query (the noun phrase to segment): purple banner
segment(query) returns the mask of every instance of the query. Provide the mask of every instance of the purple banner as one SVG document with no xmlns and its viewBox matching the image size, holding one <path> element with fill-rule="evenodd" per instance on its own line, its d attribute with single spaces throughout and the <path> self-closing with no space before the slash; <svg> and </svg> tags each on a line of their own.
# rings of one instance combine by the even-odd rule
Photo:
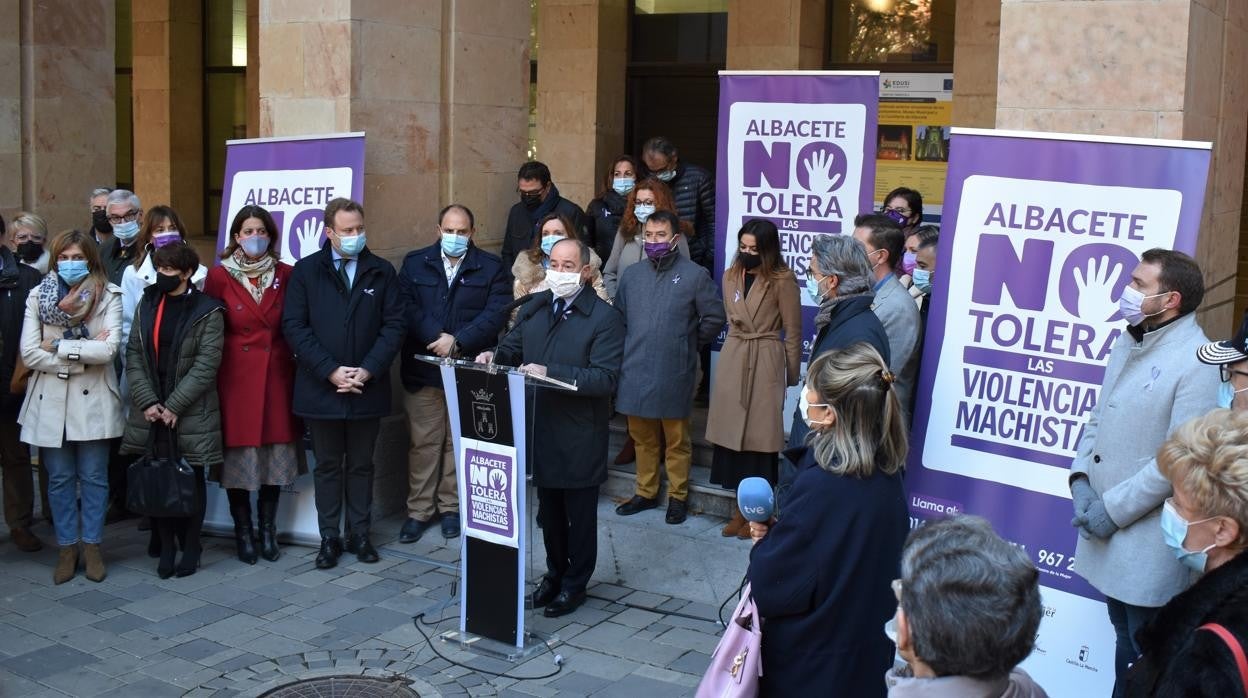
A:
<svg viewBox="0 0 1248 698">
<path fill-rule="evenodd" d="M 479 441 L 465 440 L 462 474 L 466 498 L 463 502 L 464 524 L 468 535 L 513 547 L 517 545 L 519 507 L 516 500 L 517 470 L 515 459 L 515 448 Z"/>
<path fill-rule="evenodd" d="M 720 96 L 716 190 L 716 280 L 735 258 L 737 233 L 746 221 L 756 218 L 771 220 L 779 228 L 782 257 L 796 275 L 798 284 L 804 284 L 809 265 L 811 240 L 817 235 L 851 232 L 854 216 L 871 209 L 875 176 L 879 73 L 792 72 L 772 74 L 724 71 L 720 72 Z M 808 353 L 816 307 L 803 292 L 804 353 Z"/>
<path fill-rule="evenodd" d="M 1206 144 L 953 129 L 940 241 L 914 415 L 907 481 L 913 525 L 942 516 L 941 506 L 988 518 L 1000 534 L 1026 551 L 1040 570 L 1047 613 L 1029 669 L 1052 695 L 1106 694 L 1113 679 L 1113 636 L 1099 593 L 1073 571 L 1076 534 L 1067 480 L 1081 431 L 1098 396 L 1111 347 L 1125 327 L 1116 303 L 1142 253 L 1153 246 L 1194 252 L 1210 154 Z"/>
<path fill-rule="evenodd" d="M 278 225 L 282 260 L 292 263 L 319 250 L 324 241 L 323 210 L 332 198 L 346 197 L 362 203 L 363 193 L 365 141 L 363 132 L 335 135 L 253 139 L 228 141 L 226 166 L 217 249 L 225 249 L 233 216 L 245 205 L 257 205 L 269 211 Z"/>
</svg>

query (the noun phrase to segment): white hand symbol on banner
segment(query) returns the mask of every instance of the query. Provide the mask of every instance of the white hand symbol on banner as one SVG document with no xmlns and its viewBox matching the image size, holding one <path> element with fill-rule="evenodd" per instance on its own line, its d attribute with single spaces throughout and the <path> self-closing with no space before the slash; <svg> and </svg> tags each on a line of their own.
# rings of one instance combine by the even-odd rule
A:
<svg viewBox="0 0 1248 698">
<path fill-rule="evenodd" d="M 320 223 L 313 218 L 307 219 L 294 231 L 298 242 L 298 250 L 297 257 L 302 258 L 319 249 L 321 231 L 322 227 Z"/>
<path fill-rule="evenodd" d="M 833 153 L 821 150 L 811 153 L 803 162 L 807 172 L 810 191 L 821 194 L 830 192 L 840 185 L 844 175 L 836 172 Z"/>
<path fill-rule="evenodd" d="M 1118 309 L 1118 303 L 1111 298 L 1115 284 L 1119 277 L 1123 267 L 1121 263 L 1113 263 L 1109 257 L 1089 259 L 1085 268 L 1076 268 L 1074 272 L 1076 288 L 1078 289 L 1078 314 L 1082 320 L 1093 322 L 1107 321 Z"/>
</svg>

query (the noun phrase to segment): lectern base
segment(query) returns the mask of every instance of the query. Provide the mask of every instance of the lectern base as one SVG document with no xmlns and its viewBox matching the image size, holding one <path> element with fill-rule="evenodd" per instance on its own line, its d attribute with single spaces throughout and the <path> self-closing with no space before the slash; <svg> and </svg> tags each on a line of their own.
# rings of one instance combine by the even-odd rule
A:
<svg viewBox="0 0 1248 698">
<path fill-rule="evenodd" d="M 549 648 L 553 648 L 559 641 L 558 633 L 546 634 L 526 631 L 524 635 L 524 647 L 521 648 L 491 639 L 457 630 L 448 630 L 438 636 L 443 642 L 458 645 L 461 649 L 515 663 L 526 661 Z"/>
</svg>

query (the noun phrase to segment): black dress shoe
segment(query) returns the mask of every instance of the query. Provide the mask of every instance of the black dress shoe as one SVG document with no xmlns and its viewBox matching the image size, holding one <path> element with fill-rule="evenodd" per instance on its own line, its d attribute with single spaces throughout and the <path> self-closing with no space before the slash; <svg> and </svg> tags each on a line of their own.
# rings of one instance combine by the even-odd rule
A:
<svg viewBox="0 0 1248 698">
<path fill-rule="evenodd" d="M 666 524 L 680 524 L 686 521 L 687 515 L 687 502 L 673 498 L 669 498 L 669 503 L 665 518 Z"/>
<path fill-rule="evenodd" d="M 559 584 L 544 576 L 539 585 L 532 595 L 532 608 L 541 608 L 550 604 L 559 594 L 560 589 Z"/>
<path fill-rule="evenodd" d="M 586 593 L 582 591 L 578 593 L 572 594 L 566 591 L 562 591 L 544 608 L 543 615 L 547 617 L 557 617 L 570 614 L 582 605 L 586 599 Z"/>
<path fill-rule="evenodd" d="M 409 517 L 403 525 L 400 531 L 398 541 L 403 544 L 408 544 L 416 542 L 420 539 L 433 522 L 432 518 L 426 521 L 421 521 L 417 519 Z"/>
<path fill-rule="evenodd" d="M 617 515 L 626 516 L 630 516 L 641 512 L 645 510 L 657 508 L 658 504 L 657 498 L 646 498 L 639 495 L 634 495 L 631 499 L 615 508 Z"/>
<path fill-rule="evenodd" d="M 374 563 L 379 562 L 380 558 L 378 553 L 371 543 L 367 534 L 353 534 L 347 539 L 346 551 L 352 553 L 356 554 L 358 561 L 365 563 Z"/>
<path fill-rule="evenodd" d="M 461 534 L 459 515 L 458 512 L 448 512 L 441 515 L 441 532 L 444 538 L 449 539 L 457 537 Z"/>
<path fill-rule="evenodd" d="M 336 537 L 330 538 L 323 538 L 321 546 L 315 561 L 315 564 L 318 569 L 327 569 L 335 567 L 342 552 L 342 546 L 341 539 Z"/>
</svg>

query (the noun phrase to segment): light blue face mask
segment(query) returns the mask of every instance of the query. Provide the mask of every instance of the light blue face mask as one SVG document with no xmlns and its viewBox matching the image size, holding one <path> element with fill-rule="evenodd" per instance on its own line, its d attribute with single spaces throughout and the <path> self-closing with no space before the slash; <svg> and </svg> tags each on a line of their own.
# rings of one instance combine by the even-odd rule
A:
<svg viewBox="0 0 1248 698">
<path fill-rule="evenodd" d="M 341 256 L 352 258 L 357 256 L 366 246 L 366 234 L 362 232 L 360 234 L 352 236 L 341 236 L 338 238 Z"/>
<path fill-rule="evenodd" d="M 544 255 L 549 257 L 554 246 L 560 241 L 567 239 L 566 236 L 558 235 L 550 235 L 548 236 L 544 236 L 541 241 L 541 248 Z"/>
<path fill-rule="evenodd" d="M 814 303 L 819 304 L 823 303 L 823 295 L 820 289 L 820 283 L 815 278 L 814 273 L 808 273 L 805 281 L 807 294 Z"/>
<path fill-rule="evenodd" d="M 649 217 L 655 212 L 655 206 L 651 204 L 636 204 L 634 207 L 634 214 L 639 224 L 644 224 Z"/>
<path fill-rule="evenodd" d="M 462 257 L 467 252 L 469 240 L 468 237 L 452 233 L 443 232 L 441 235 L 441 248 L 444 254 L 449 257 L 456 258 Z"/>
<path fill-rule="evenodd" d="M 83 280 L 89 273 L 88 265 L 86 260 L 65 260 L 57 262 L 57 269 L 59 277 L 69 286 L 74 286 Z"/>
<path fill-rule="evenodd" d="M 659 180 L 665 182 L 665 183 L 669 182 L 676 177 L 676 173 L 675 169 L 669 169 L 671 170 L 666 170 L 655 175 Z"/>
<path fill-rule="evenodd" d="M 128 242 L 134 239 L 140 231 L 140 227 L 138 221 L 128 221 L 113 226 L 113 234 L 120 240 L 124 242 Z"/>
<path fill-rule="evenodd" d="M 1207 564 L 1207 552 L 1217 545 L 1213 543 L 1199 551 L 1189 551 L 1182 547 L 1191 526 L 1209 521 L 1216 517 L 1210 517 L 1199 521 L 1189 522 L 1183 519 L 1173 507 L 1171 502 L 1168 498 L 1164 503 L 1160 521 L 1163 537 L 1167 546 L 1171 548 L 1178 560 L 1190 568 L 1203 574 Z"/>
<path fill-rule="evenodd" d="M 1242 392 L 1248 391 L 1248 388 L 1236 390 L 1230 382 L 1222 382 L 1219 387 L 1218 400 L 1218 406 L 1221 408 L 1232 408 L 1232 404 L 1234 400 L 1235 395 Z"/>
<path fill-rule="evenodd" d="M 628 194 L 633 188 L 635 184 L 635 179 L 630 177 L 615 177 L 612 181 L 612 187 L 615 192 L 622 196 Z"/>
<path fill-rule="evenodd" d="M 270 240 L 267 236 L 254 235 L 239 240 L 239 245 L 247 256 L 253 259 L 259 258 L 269 250 Z"/>
<path fill-rule="evenodd" d="M 932 271 L 919 268 L 915 268 L 912 274 L 912 279 L 915 286 L 922 292 L 926 294 L 930 294 L 932 289 L 932 284 L 931 279 L 932 275 Z"/>
</svg>

